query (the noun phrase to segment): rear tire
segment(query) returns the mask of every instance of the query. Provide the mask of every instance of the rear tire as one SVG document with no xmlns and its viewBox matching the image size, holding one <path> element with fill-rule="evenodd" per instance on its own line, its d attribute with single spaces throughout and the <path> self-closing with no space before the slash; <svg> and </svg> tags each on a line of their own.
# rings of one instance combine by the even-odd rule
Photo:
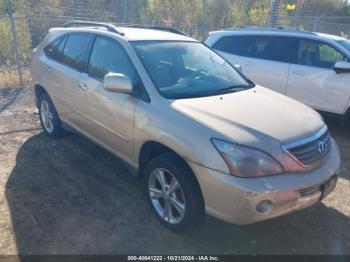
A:
<svg viewBox="0 0 350 262">
<path fill-rule="evenodd" d="M 52 101 L 48 95 L 44 93 L 40 95 L 38 100 L 39 102 L 39 114 L 41 125 L 43 129 L 45 134 L 51 137 L 55 138 L 60 137 L 63 133 L 62 125 L 57 112 L 54 106 Z"/>
<path fill-rule="evenodd" d="M 162 224 L 174 231 L 181 231 L 202 221 L 205 216 L 204 203 L 201 191 L 197 181 L 193 173 L 183 160 L 174 154 L 170 153 L 166 153 L 152 159 L 146 166 L 144 174 L 144 185 L 150 207 L 153 213 Z"/>
</svg>

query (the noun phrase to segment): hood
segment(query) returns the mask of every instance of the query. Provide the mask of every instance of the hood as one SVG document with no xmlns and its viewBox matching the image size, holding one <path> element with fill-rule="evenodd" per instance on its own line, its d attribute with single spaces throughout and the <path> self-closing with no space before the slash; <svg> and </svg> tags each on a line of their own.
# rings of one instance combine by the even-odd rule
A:
<svg viewBox="0 0 350 262">
<path fill-rule="evenodd" d="M 321 117 L 316 111 L 292 99 L 263 87 L 257 86 L 257 87 L 239 92 L 216 96 L 188 99 L 175 100 L 172 104 L 173 108 L 214 131 L 218 137 L 237 143 L 257 147 L 270 152 L 272 142 L 279 146 L 282 144 L 293 142 L 311 135 L 318 131 L 325 125 Z"/>
</svg>

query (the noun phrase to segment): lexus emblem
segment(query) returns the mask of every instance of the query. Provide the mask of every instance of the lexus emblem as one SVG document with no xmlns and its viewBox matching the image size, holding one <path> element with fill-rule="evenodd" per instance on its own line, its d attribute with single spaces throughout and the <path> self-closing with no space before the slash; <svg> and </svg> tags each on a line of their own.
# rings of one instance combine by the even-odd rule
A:
<svg viewBox="0 0 350 262">
<path fill-rule="evenodd" d="M 325 154 L 327 150 L 327 146 L 325 142 L 324 141 L 320 141 L 318 145 L 318 150 L 321 155 Z"/>
</svg>

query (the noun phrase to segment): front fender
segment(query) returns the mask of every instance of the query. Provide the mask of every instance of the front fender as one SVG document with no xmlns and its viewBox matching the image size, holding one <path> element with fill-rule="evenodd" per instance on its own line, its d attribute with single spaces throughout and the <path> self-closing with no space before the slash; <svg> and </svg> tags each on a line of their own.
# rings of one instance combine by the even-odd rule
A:
<svg viewBox="0 0 350 262">
<path fill-rule="evenodd" d="M 181 113 L 165 108 L 162 113 L 161 110 L 155 110 L 156 107 L 146 103 L 139 103 L 136 108 L 135 113 L 133 143 L 134 145 L 134 165 L 138 168 L 138 161 L 140 152 L 143 145 L 149 141 L 153 141 L 163 145 L 171 149 L 188 162 L 191 162 L 226 173 L 229 173 L 228 167 L 222 158 L 212 144 L 209 138 L 216 137 L 216 133 L 209 128 L 189 118 Z"/>
</svg>

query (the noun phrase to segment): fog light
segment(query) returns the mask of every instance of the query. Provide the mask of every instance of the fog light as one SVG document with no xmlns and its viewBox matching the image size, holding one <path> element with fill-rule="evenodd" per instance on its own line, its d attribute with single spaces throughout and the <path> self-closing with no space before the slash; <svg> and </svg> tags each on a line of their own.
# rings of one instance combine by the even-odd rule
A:
<svg viewBox="0 0 350 262">
<path fill-rule="evenodd" d="M 261 202 L 256 206 L 256 210 L 260 213 L 266 213 L 270 211 L 272 207 L 272 202 L 269 200 L 265 200 Z"/>
</svg>

